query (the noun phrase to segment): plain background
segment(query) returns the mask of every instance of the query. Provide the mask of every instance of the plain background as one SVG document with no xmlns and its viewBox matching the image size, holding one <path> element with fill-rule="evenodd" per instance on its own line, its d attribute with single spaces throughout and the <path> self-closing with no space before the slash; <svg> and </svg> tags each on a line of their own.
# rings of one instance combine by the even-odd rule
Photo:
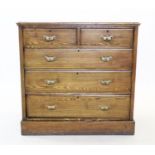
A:
<svg viewBox="0 0 155 155">
<path fill-rule="evenodd" d="M 155 6 L 152 0 L 142 1 L 130 0 L 124 1 L 126 0 L 87 0 L 46 0 L 42 1 L 28 0 L 24 1 L 20 0 L 1 0 L 0 3 L 0 144 L 67 144 L 132 144 L 155 144 L 155 51 L 154 47 L 155 41 Z M 135 104 L 135 112 L 136 130 L 134 136 L 21 136 L 20 132 L 21 110 L 20 76 L 19 58 L 18 29 L 16 23 L 21 21 L 24 22 L 140 22 L 139 33 L 137 68 L 136 89 Z"/>
</svg>

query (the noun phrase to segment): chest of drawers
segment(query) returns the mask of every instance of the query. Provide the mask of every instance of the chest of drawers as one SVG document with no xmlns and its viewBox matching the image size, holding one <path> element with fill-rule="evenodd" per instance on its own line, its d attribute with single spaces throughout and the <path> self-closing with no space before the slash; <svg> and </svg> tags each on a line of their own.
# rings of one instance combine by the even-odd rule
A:
<svg viewBox="0 0 155 155">
<path fill-rule="evenodd" d="M 21 125 L 23 135 L 36 134 L 130 134 L 130 135 L 134 134 L 134 129 L 135 125 L 133 117 L 134 97 L 136 65 L 137 42 L 138 28 L 139 23 L 18 23 L 19 31 L 20 52 L 21 72 L 22 96 L 22 113 L 23 113 Z"/>
</svg>

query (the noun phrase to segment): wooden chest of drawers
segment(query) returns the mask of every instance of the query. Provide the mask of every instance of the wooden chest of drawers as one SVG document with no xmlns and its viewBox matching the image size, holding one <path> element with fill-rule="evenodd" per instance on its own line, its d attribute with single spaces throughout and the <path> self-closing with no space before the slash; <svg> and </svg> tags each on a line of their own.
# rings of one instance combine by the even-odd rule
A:
<svg viewBox="0 0 155 155">
<path fill-rule="evenodd" d="M 23 118 L 21 123 L 22 133 L 23 135 L 30 134 L 134 134 L 134 122 L 133 117 L 134 95 L 136 64 L 137 43 L 138 27 L 139 23 L 18 23 L 19 29 L 20 52 L 21 72 L 22 94 L 22 100 Z"/>
</svg>

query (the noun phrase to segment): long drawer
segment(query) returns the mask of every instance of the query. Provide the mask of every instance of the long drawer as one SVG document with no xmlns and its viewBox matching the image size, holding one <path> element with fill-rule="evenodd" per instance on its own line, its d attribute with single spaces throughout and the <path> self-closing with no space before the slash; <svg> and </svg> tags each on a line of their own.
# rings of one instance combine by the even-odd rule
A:
<svg viewBox="0 0 155 155">
<path fill-rule="evenodd" d="M 26 99 L 27 101 L 27 113 L 28 117 L 43 117 L 41 118 L 48 117 L 99 117 L 106 120 L 125 120 L 129 119 L 130 96 L 55 96 L 41 95 L 43 96 L 37 95 L 27 95 Z"/>
<path fill-rule="evenodd" d="M 87 93 L 91 92 L 102 93 L 102 92 L 109 93 L 109 92 L 116 93 L 129 93 L 131 88 L 131 72 L 109 72 L 97 71 L 99 72 L 93 71 L 76 71 L 78 72 L 72 71 L 65 71 L 59 70 L 55 71 L 49 70 L 47 71 L 43 70 L 41 71 L 27 71 L 25 75 L 25 80 L 26 92 L 54 92 L 59 93 L 64 92 L 62 93 L 72 92 L 76 92 Z"/>
<path fill-rule="evenodd" d="M 71 69 L 75 68 L 80 69 L 78 68 L 89 69 L 97 69 L 95 68 L 102 69 L 109 69 L 114 70 L 112 69 L 121 70 L 131 70 L 132 64 L 132 51 L 130 50 L 102 50 L 96 49 L 92 50 L 88 49 L 79 49 L 81 50 L 75 49 L 25 49 L 25 67 L 30 68 L 66 68 Z"/>
</svg>

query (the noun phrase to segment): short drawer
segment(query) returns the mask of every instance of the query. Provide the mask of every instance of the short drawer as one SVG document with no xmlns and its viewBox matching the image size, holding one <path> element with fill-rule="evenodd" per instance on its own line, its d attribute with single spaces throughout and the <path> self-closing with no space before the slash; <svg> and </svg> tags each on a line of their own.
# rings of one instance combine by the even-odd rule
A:
<svg viewBox="0 0 155 155">
<path fill-rule="evenodd" d="M 81 45 L 88 46 L 99 46 L 103 48 L 132 48 L 133 44 L 133 29 L 82 29 L 81 32 Z"/>
<path fill-rule="evenodd" d="M 69 117 L 98 117 L 107 120 L 128 120 L 129 118 L 130 101 L 130 97 L 128 96 L 55 96 L 41 95 L 43 96 L 37 95 L 28 95 L 26 99 L 27 101 L 27 111 L 28 117 L 43 117 L 41 118 L 48 117 L 64 117 L 62 118 Z"/>
<path fill-rule="evenodd" d="M 74 46 L 76 43 L 76 30 L 74 29 L 24 29 L 23 33 L 24 39 L 24 47 L 27 48 L 57 48 Z"/>
<path fill-rule="evenodd" d="M 130 70 L 132 66 L 132 50 L 102 50 L 96 49 L 92 50 L 82 49 L 78 50 L 74 49 L 26 49 L 25 52 L 25 67 L 30 68 L 66 68 L 71 69 L 75 68 L 80 69 L 80 68 L 87 69 L 109 69 L 114 70 L 112 69 L 121 70 Z"/>
<path fill-rule="evenodd" d="M 80 72 L 70 71 L 64 71 L 62 72 L 61 70 L 57 71 L 47 71 L 43 70 L 45 71 L 27 71 L 25 77 L 26 92 L 54 92 L 58 93 L 63 92 L 61 93 L 70 92 L 95 92 L 100 93 L 105 92 L 124 93 L 128 93 L 130 92 L 131 84 L 131 72 L 106 72 L 100 71 L 96 72 L 94 71 Z"/>
</svg>

